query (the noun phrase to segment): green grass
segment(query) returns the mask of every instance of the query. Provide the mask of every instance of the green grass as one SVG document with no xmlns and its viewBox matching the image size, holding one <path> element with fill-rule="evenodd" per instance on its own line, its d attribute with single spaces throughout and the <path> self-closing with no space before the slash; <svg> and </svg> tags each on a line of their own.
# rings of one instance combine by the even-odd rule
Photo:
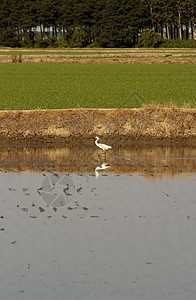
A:
<svg viewBox="0 0 196 300">
<path fill-rule="evenodd" d="M 36 51 L 27 51 L 29 50 L 23 51 L 4 51 L 0 51 L 0 55 L 40 55 L 91 55 L 110 54 L 121 54 L 121 55 L 133 53 L 138 53 L 136 50 L 135 52 L 133 51 L 112 51 L 106 50 L 108 51 L 94 51 L 86 50 L 88 51 L 83 50 L 83 51 L 76 50 L 68 51 L 50 50 L 46 49 L 45 51 L 40 50 Z"/>
<path fill-rule="evenodd" d="M 22 51 L 10 51 L 8 52 L 4 51 L 0 51 L 0 55 L 34 55 L 89 55 L 106 54 L 125 54 L 121 52 L 87 52 L 72 51 L 74 52 L 58 51 L 28 51 L 28 50 L 24 52 Z"/>
<path fill-rule="evenodd" d="M 137 52 L 63 52 L 57 51 L 59 52 L 52 51 L 48 52 L 50 51 L 42 52 L 44 51 L 37 51 L 35 52 L 31 51 L 19 52 L 21 51 L 8 52 L 0 51 L 0 55 L 9 55 L 14 56 L 19 55 L 21 54 L 22 56 L 29 55 L 38 55 L 36 56 L 43 55 L 74 55 L 72 56 L 79 55 L 83 56 L 88 55 L 101 55 L 108 54 L 119 55 L 119 54 L 123 56 L 123 55 L 132 53 L 130 54 L 139 53 Z M 153 53 L 155 53 L 154 51 Z M 150 53 L 151 55 L 151 52 Z"/>
<path fill-rule="evenodd" d="M 88 108 L 125 108 L 140 107 L 144 104 L 154 103 L 167 105 L 172 102 L 177 106 L 182 106 L 186 103 L 189 103 L 191 107 L 196 107 L 196 69 L 195 65 L 151 65 L 89 64 L 0 64 L 0 109 L 35 109 L 39 108 L 44 109 L 75 108 L 79 107 Z"/>
<path fill-rule="evenodd" d="M 70 49 L 66 50 L 58 49 L 50 49 L 48 48 L 44 50 L 38 49 L 36 50 L 32 49 L 28 50 L 23 48 L 23 51 L 19 50 L 20 49 L 14 50 L 6 50 L 5 52 L 4 48 L 0 49 L 0 55 L 13 55 L 11 56 L 20 55 L 21 53 L 22 57 L 24 55 L 89 55 L 110 54 L 122 54 L 120 55 L 129 54 L 139 53 L 154 54 L 159 53 L 159 54 L 167 52 L 175 54 L 195 54 L 196 56 L 196 50 L 191 49 L 190 51 L 184 51 L 173 52 L 173 49 L 160 48 L 158 52 L 156 49 L 147 49 L 137 48 L 134 50 L 133 48 L 123 49 L 118 51 L 117 49 L 113 50 L 108 49 L 104 49 L 104 48 L 99 50 L 95 49 L 82 49 L 84 50 L 78 49 Z"/>
</svg>

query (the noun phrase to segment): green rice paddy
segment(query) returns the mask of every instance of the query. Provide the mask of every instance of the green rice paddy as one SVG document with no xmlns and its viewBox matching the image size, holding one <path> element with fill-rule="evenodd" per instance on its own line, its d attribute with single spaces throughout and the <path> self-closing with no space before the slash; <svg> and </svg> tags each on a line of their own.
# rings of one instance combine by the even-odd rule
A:
<svg viewBox="0 0 196 300">
<path fill-rule="evenodd" d="M 127 108 L 140 107 L 149 103 L 168 105 L 172 103 L 179 107 L 183 106 L 187 103 L 191 107 L 196 107 L 196 69 L 195 65 L 188 64 L 180 65 L 162 65 L 158 64 L 152 65 L 143 64 L 139 65 L 113 64 L 0 64 L 0 109 L 43 109 L 84 108 Z"/>
</svg>

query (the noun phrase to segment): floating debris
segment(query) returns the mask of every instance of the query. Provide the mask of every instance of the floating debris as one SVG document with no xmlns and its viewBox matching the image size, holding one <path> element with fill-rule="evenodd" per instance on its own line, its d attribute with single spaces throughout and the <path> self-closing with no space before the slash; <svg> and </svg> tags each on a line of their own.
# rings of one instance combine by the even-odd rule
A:
<svg viewBox="0 0 196 300">
<path fill-rule="evenodd" d="M 82 188 L 82 187 L 81 187 L 76 190 L 79 194 L 81 192 Z"/>
<path fill-rule="evenodd" d="M 42 187 L 38 189 L 37 188 L 37 192 L 40 196 L 42 194 L 40 192 L 43 188 Z"/>
<path fill-rule="evenodd" d="M 88 208 L 87 207 L 83 207 L 83 210 L 88 210 Z"/>
<path fill-rule="evenodd" d="M 27 212 L 28 212 L 28 208 L 21 208 L 22 211 Z"/>
<path fill-rule="evenodd" d="M 16 189 L 14 188 L 9 188 L 10 191 L 16 191 Z"/>
<path fill-rule="evenodd" d="M 45 210 L 41 207 L 39 207 L 40 212 L 44 212 Z"/>
<path fill-rule="evenodd" d="M 54 173 L 53 176 L 57 176 L 55 177 L 59 178 L 59 175 L 56 173 Z"/>
<path fill-rule="evenodd" d="M 69 189 L 69 184 L 67 184 L 67 187 L 63 189 L 63 192 L 68 196 L 72 196 L 72 194 L 68 192 L 70 188 Z"/>
</svg>

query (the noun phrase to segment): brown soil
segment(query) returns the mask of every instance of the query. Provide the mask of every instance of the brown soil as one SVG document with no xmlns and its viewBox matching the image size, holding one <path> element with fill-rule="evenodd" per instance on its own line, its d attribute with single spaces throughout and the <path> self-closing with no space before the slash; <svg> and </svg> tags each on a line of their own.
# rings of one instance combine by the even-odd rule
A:
<svg viewBox="0 0 196 300">
<path fill-rule="evenodd" d="M 186 57 L 182 54 L 177 54 L 176 53 L 174 57 L 173 54 L 169 53 L 128 53 L 124 54 L 111 54 L 89 55 L 45 55 L 0 55 L 0 63 L 81 63 L 85 64 L 87 63 L 104 64 L 102 63 L 111 64 L 196 64 L 195 54 L 191 54 L 185 55 L 191 57 Z"/>
<path fill-rule="evenodd" d="M 41 143 L 39 142 L 60 143 L 70 142 L 76 144 L 80 142 L 91 144 L 93 139 L 97 135 L 105 139 L 110 142 L 115 139 L 117 143 L 129 144 L 136 143 L 147 143 L 168 144 L 175 143 L 196 145 L 196 109 L 174 108 L 165 108 L 157 106 L 148 106 L 141 109 L 113 109 L 109 110 L 97 109 L 44 110 L 28 111 L 0 111 L 0 137 L 1 143 L 19 143 L 23 142 L 28 143 Z"/>
<path fill-rule="evenodd" d="M 59 49 L 21 49 L 5 48 L 1 48 L 0 52 L 9 52 L 9 55 L 0 55 L 0 63 L 68 63 L 94 63 L 99 64 L 103 63 L 112 64 L 157 64 L 196 64 L 196 53 L 195 49 L 185 48 L 158 49 L 144 48 L 130 48 L 122 49 L 110 48 L 76 49 L 65 48 Z M 22 55 L 26 52 L 36 52 L 39 54 L 37 55 L 32 54 L 28 55 Z M 15 55 L 16 51 L 20 52 L 20 55 Z M 40 55 L 39 52 L 45 53 Z M 54 51 L 57 54 L 53 54 Z M 69 54 L 62 53 L 64 52 Z M 11 54 L 13 51 L 13 55 Z M 81 52 L 83 53 L 81 56 Z"/>
</svg>

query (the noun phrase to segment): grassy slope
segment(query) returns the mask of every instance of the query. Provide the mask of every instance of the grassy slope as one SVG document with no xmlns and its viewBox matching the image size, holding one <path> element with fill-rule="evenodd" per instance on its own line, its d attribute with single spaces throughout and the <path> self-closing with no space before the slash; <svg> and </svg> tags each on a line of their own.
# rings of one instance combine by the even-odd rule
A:
<svg viewBox="0 0 196 300">
<path fill-rule="evenodd" d="M 52 109 L 81 107 L 88 108 L 102 108 L 139 107 L 143 104 L 154 103 L 159 103 L 164 104 L 172 102 L 181 107 L 185 103 L 190 103 L 192 107 L 196 107 L 196 70 L 195 65 L 117 65 L 75 64 L 0 64 L 0 109 L 27 109 L 48 108 Z"/>
</svg>

